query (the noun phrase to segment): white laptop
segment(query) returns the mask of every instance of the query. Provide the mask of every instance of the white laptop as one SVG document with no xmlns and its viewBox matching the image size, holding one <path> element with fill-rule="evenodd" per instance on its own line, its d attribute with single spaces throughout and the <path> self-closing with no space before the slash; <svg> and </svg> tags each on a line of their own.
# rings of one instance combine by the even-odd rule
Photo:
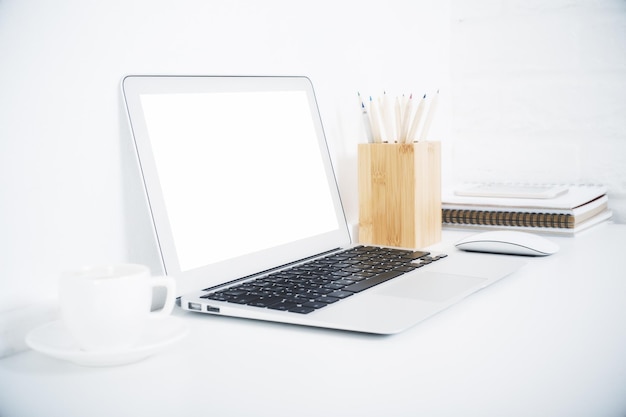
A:
<svg viewBox="0 0 626 417">
<path fill-rule="evenodd" d="M 403 251 L 352 246 L 312 86 L 307 77 L 187 76 L 126 76 L 121 84 L 164 272 L 176 279 L 181 308 L 203 313 L 389 335 L 404 330 L 518 269 L 523 263 L 514 257 L 454 252 L 445 257 L 408 250 Z"/>
</svg>

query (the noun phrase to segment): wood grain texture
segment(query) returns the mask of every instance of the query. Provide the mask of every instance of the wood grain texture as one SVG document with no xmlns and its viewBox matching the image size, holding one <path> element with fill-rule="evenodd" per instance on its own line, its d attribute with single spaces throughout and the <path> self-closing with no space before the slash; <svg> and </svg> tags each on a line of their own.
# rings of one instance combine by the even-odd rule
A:
<svg viewBox="0 0 626 417">
<path fill-rule="evenodd" d="M 419 248 L 439 242 L 441 238 L 441 151 L 440 142 L 422 142 L 410 144 L 360 144 L 358 150 L 359 212 L 359 243 L 366 244 L 410 248 Z"/>
</svg>

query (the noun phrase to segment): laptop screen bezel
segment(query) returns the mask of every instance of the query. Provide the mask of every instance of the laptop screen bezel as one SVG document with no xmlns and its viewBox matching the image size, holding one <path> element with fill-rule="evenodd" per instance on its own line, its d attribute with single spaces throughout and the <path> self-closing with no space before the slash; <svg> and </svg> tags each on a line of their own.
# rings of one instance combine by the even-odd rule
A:
<svg viewBox="0 0 626 417">
<path fill-rule="evenodd" d="M 350 244 L 350 236 L 345 217 L 312 84 L 308 78 L 303 76 L 182 76 L 129 75 L 122 79 L 122 93 L 151 216 L 152 224 L 163 270 L 166 275 L 176 278 L 178 295 L 228 282 L 305 258 Z M 333 202 L 338 227 L 332 231 L 277 247 L 183 271 L 182 272 L 160 182 L 141 102 L 141 95 L 147 94 L 231 92 L 234 91 L 306 91 L 313 122 L 318 140 Z M 241 239 L 246 239 L 246 231 L 241 230 Z"/>
</svg>

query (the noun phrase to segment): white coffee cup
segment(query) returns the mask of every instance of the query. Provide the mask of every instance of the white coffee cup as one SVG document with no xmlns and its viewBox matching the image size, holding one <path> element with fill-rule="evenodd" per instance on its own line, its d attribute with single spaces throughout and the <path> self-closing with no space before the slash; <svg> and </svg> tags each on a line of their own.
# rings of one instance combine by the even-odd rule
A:
<svg viewBox="0 0 626 417">
<path fill-rule="evenodd" d="M 59 279 L 59 296 L 62 319 L 67 329 L 80 348 L 85 351 L 112 352 L 128 349 L 136 345 L 140 338 L 148 320 L 166 317 L 171 313 L 175 302 L 175 281 L 170 277 L 152 277 L 147 266 L 135 264 L 115 264 L 117 265 L 89 267 L 65 273 Z M 165 287 L 167 292 L 163 309 L 150 312 L 154 287 Z"/>
</svg>

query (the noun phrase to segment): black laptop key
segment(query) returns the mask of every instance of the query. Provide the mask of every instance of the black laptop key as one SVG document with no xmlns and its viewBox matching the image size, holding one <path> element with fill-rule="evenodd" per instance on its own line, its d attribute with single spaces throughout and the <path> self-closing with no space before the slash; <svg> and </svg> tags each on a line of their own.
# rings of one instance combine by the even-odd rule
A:
<svg viewBox="0 0 626 417">
<path fill-rule="evenodd" d="M 353 283 L 354 283 L 354 281 L 350 279 L 343 279 L 335 281 L 334 282 L 334 283 L 340 285 L 344 286 L 349 285 Z"/>
<path fill-rule="evenodd" d="M 245 304 L 247 304 L 252 306 L 261 307 L 269 307 L 275 304 L 277 304 L 284 300 L 283 299 L 282 297 L 270 296 L 264 296 L 266 297 L 261 297 Z"/>
<path fill-rule="evenodd" d="M 351 285 L 347 286 L 342 289 L 345 291 L 356 292 L 360 292 L 367 289 L 380 284 L 389 280 L 397 277 L 405 273 L 404 271 L 394 270 L 384 272 L 371 278 L 357 282 Z"/>
<path fill-rule="evenodd" d="M 335 290 L 343 288 L 347 285 L 343 284 L 339 284 L 332 282 L 334 283 L 331 283 L 324 285 L 324 288 Z"/>
<path fill-rule="evenodd" d="M 328 305 L 328 303 L 321 302 L 317 301 L 313 300 L 315 301 L 310 301 L 302 305 L 305 307 L 307 307 L 315 309 L 319 309 L 324 307 Z"/>
<path fill-rule="evenodd" d="M 394 268 L 398 271 L 407 272 L 409 272 L 417 268 L 417 266 L 415 265 L 405 265 Z"/>
<path fill-rule="evenodd" d="M 210 293 L 212 294 L 207 294 L 200 297 L 203 298 L 210 299 L 216 301 L 227 301 L 232 297 L 221 293 Z"/>
<path fill-rule="evenodd" d="M 406 258 L 409 259 L 417 259 L 430 255 L 430 252 L 420 251 L 414 251 L 416 252 L 411 252 L 405 255 Z"/>
<path fill-rule="evenodd" d="M 243 295 L 247 293 L 248 292 L 240 289 L 231 289 L 223 292 L 224 295 L 229 296 L 235 297 Z"/>
<path fill-rule="evenodd" d="M 315 308 L 304 306 L 295 306 L 297 307 L 290 308 L 288 311 L 290 312 L 303 314 L 307 314 L 312 312 L 316 309 Z"/>
<path fill-rule="evenodd" d="M 238 304 L 249 304 L 260 297 L 260 295 L 256 293 L 248 293 L 243 295 L 230 297 L 227 301 L 231 303 Z"/>
<path fill-rule="evenodd" d="M 333 276 L 338 277 L 347 277 L 351 275 L 351 272 L 342 270 L 337 270 L 339 271 L 334 271 L 330 274 Z"/>
<path fill-rule="evenodd" d="M 325 288 L 317 288 L 311 291 L 315 293 L 317 294 L 322 295 L 328 294 L 334 291 L 333 289 Z"/>
<path fill-rule="evenodd" d="M 315 301 L 324 303 L 329 304 L 339 301 L 341 299 L 334 297 L 325 295 L 318 298 Z"/>
<path fill-rule="evenodd" d="M 297 303 L 284 300 L 278 303 L 273 304 L 267 307 L 270 309 L 284 311 L 289 311 L 289 310 L 298 306 Z"/>
<path fill-rule="evenodd" d="M 337 298 L 341 299 L 346 298 L 354 294 L 355 293 L 351 291 L 339 290 L 328 294 L 328 296 Z"/>
</svg>

